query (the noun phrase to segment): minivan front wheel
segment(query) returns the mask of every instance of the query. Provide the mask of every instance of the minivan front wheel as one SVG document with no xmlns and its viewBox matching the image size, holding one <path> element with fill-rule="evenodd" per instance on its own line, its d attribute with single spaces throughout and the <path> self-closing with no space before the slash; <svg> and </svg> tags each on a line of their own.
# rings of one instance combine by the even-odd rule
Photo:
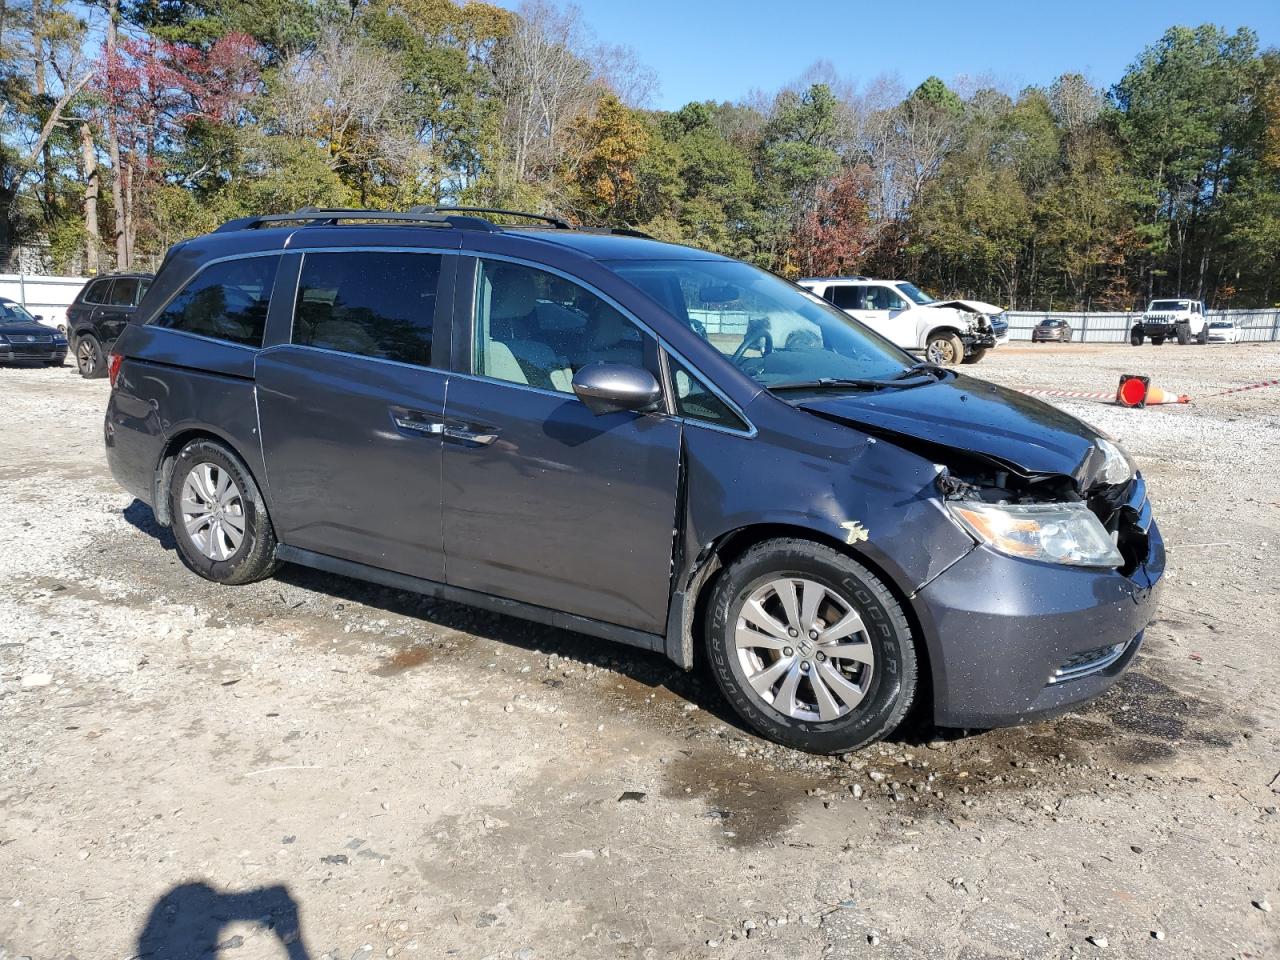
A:
<svg viewBox="0 0 1280 960">
<path fill-rule="evenodd" d="M 917 656 L 905 614 L 895 597 L 877 577 L 852 558 L 828 546 L 797 539 L 774 539 L 755 546 L 722 572 L 715 585 L 707 620 L 706 642 L 710 666 L 722 691 L 738 714 L 757 731 L 774 741 L 813 753 L 838 753 L 854 750 L 885 737 L 901 723 L 913 702 L 917 684 Z"/>
<path fill-rule="evenodd" d="M 177 456 L 169 485 L 170 513 L 179 554 L 185 565 L 194 572 L 212 581 L 227 584 L 249 583 L 270 575 L 278 564 L 275 558 L 276 537 L 260 493 L 247 470 L 237 457 L 221 444 L 208 440 L 196 440 L 186 445 Z"/>
</svg>

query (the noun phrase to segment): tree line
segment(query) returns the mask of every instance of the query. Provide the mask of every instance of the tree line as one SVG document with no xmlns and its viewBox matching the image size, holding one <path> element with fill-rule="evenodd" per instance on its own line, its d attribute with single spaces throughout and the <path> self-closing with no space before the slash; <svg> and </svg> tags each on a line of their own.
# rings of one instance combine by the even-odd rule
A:
<svg viewBox="0 0 1280 960">
<path fill-rule="evenodd" d="M 751 93 L 738 102 L 693 102 L 671 112 L 647 108 L 657 80 L 631 51 L 595 38 L 576 9 L 534 0 L 513 12 L 482 2 L 414 0 L 0 0 L 0 269 L 34 250 L 45 269 L 68 272 L 153 268 L 169 245 L 235 217 L 315 206 L 403 209 L 414 204 L 474 204 L 549 213 L 582 223 L 622 226 L 746 259 L 787 276 L 857 273 L 909 279 L 942 295 L 965 295 L 1024 309 L 1125 309 L 1153 295 L 1193 295 L 1219 306 L 1267 306 L 1280 299 L 1280 57 L 1247 29 L 1172 27 L 1137 55 L 1123 77 L 1104 90 L 1075 73 L 1012 93 L 984 80 L 930 78 L 910 91 L 887 77 L 856 85 L 830 63 L 819 63 L 781 91 Z"/>
</svg>

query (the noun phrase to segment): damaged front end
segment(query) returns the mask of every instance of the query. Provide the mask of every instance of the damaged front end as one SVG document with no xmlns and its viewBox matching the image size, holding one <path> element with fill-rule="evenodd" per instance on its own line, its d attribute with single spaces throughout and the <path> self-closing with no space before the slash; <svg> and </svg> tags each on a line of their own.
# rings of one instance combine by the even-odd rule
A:
<svg viewBox="0 0 1280 960">
<path fill-rule="evenodd" d="M 1115 569 L 1128 577 L 1148 556 L 1151 512 L 1143 479 L 1133 472 L 1112 483 L 1100 477 L 1082 488 L 1078 479 L 1060 474 L 1021 474 L 991 462 L 984 467 L 971 456 L 966 456 L 961 467 L 942 466 L 936 484 L 951 515 L 978 541 L 1012 557 L 1086 567 Z"/>
</svg>

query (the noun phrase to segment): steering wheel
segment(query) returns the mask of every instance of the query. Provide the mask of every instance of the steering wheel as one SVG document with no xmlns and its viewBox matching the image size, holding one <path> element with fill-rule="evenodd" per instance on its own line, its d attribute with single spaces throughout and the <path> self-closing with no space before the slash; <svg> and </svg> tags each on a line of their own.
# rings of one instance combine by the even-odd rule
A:
<svg viewBox="0 0 1280 960">
<path fill-rule="evenodd" d="M 747 330 L 742 341 L 732 356 L 732 361 L 736 364 L 740 362 L 747 350 L 757 343 L 761 344 L 761 353 L 768 356 L 773 350 L 773 340 L 767 326 L 768 322 L 767 318 L 755 318 L 749 322 Z"/>
</svg>

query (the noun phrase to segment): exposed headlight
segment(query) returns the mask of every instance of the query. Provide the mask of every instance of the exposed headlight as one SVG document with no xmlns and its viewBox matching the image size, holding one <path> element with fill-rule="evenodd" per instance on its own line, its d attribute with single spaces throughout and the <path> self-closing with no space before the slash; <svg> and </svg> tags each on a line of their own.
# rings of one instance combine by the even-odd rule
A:
<svg viewBox="0 0 1280 960">
<path fill-rule="evenodd" d="M 1104 463 L 1098 477 L 1102 482 L 1111 485 L 1117 485 L 1125 483 L 1133 476 L 1133 467 L 1127 455 L 1120 446 L 1113 441 L 1105 438 L 1100 438 L 1096 441 L 1096 445 L 1104 455 Z"/>
<path fill-rule="evenodd" d="M 972 501 L 949 501 L 947 505 L 953 515 L 974 537 L 1001 552 L 1014 557 L 1079 566 L 1100 567 L 1117 567 L 1124 562 L 1109 534 L 1095 515 L 1082 503 L 1030 504 L 990 504 Z"/>
</svg>

